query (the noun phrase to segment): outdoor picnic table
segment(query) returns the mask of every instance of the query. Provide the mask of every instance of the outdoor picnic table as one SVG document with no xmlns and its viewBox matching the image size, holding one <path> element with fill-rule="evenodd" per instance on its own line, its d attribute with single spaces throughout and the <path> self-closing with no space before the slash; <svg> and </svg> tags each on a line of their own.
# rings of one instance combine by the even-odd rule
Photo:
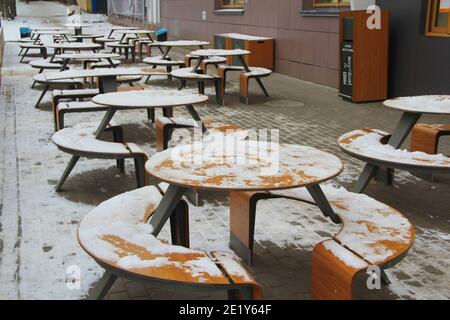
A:
<svg viewBox="0 0 450 320">
<path fill-rule="evenodd" d="M 310 147 L 257 141 L 233 141 L 231 146 L 214 142 L 210 143 L 196 142 L 191 145 L 185 145 L 166 150 L 153 156 L 146 164 L 146 171 L 152 176 L 170 184 L 162 200 L 149 221 L 153 228 L 153 233 L 156 237 L 174 211 L 182 196 L 190 189 L 207 189 L 225 192 L 238 191 L 246 192 L 280 190 L 302 187 L 306 187 L 312 197 L 325 216 L 332 217 L 336 216 L 321 188 L 320 184 L 340 174 L 343 169 L 343 162 L 334 155 Z"/>
<path fill-rule="evenodd" d="M 119 43 L 124 43 L 125 38 L 129 35 L 133 35 L 137 38 L 140 38 L 140 35 L 144 34 L 150 41 L 153 41 L 152 34 L 156 33 L 153 30 L 137 29 L 132 30 L 128 29 L 124 30 L 119 30 L 116 32 L 122 34 L 121 39 L 120 37 Z"/>
<path fill-rule="evenodd" d="M 107 38 L 110 39 L 111 39 L 113 34 L 115 31 L 124 30 L 137 30 L 140 28 L 138 27 L 134 27 L 118 26 L 114 26 L 109 28 L 110 32 Z"/>
<path fill-rule="evenodd" d="M 209 45 L 210 43 L 205 41 L 189 40 L 178 40 L 174 41 L 155 42 L 151 45 L 164 48 L 163 53 L 162 60 L 165 60 L 167 57 L 172 48 L 177 47 L 193 47 L 197 46 L 202 49 L 204 48 L 202 47 Z"/>
<path fill-rule="evenodd" d="M 86 52 L 88 53 L 78 53 L 62 54 L 56 55 L 56 57 L 55 58 L 64 60 L 63 61 L 63 63 L 61 67 L 61 71 L 65 70 L 68 64 L 71 63 L 71 60 L 83 61 L 90 60 L 99 60 L 97 61 L 105 60 L 109 62 L 112 68 L 116 67 L 115 66 L 112 60 L 113 59 L 121 58 L 119 54 L 109 53 L 92 52 L 92 53 Z"/>
<path fill-rule="evenodd" d="M 92 101 L 97 104 L 107 106 L 109 108 L 96 132 L 97 137 L 102 133 L 113 117 L 117 110 L 138 109 L 160 108 L 175 107 L 185 107 L 191 115 L 194 120 L 201 121 L 200 117 L 196 111 L 194 105 L 202 104 L 208 101 L 209 97 L 204 95 L 198 94 L 185 93 L 177 91 L 168 91 L 164 92 L 144 91 L 116 92 L 98 95 L 93 98 Z"/>
<path fill-rule="evenodd" d="M 423 114 L 450 115 L 450 95 L 429 95 L 425 96 L 421 96 L 403 97 L 384 101 L 384 106 L 403 112 L 403 114 L 398 124 L 388 142 L 389 145 L 396 149 L 400 148 L 416 124 Z M 357 182 L 356 188 L 355 192 L 362 192 L 370 181 L 375 175 L 380 166 L 367 163 Z"/>
</svg>

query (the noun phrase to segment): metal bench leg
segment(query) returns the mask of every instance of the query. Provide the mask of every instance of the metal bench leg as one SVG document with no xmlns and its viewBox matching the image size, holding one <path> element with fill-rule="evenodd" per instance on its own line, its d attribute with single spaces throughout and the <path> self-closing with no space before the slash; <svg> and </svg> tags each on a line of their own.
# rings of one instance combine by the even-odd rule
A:
<svg viewBox="0 0 450 320">
<path fill-rule="evenodd" d="M 227 299 L 231 301 L 235 301 L 238 300 L 239 294 L 238 290 L 236 289 L 231 289 L 227 291 Z"/>
<path fill-rule="evenodd" d="M 135 165 L 135 169 L 137 184 L 137 188 L 141 188 L 145 186 L 146 184 L 146 174 L 145 167 L 146 157 L 141 155 L 139 156 L 135 156 L 134 161 Z"/>
<path fill-rule="evenodd" d="M 165 224 L 179 204 L 179 202 L 186 191 L 188 189 L 186 188 L 173 185 L 170 185 L 163 197 L 159 205 L 154 213 L 151 217 L 149 222 L 153 228 L 153 236 L 157 237 Z"/>
<path fill-rule="evenodd" d="M 221 94 L 222 90 L 221 87 L 222 86 L 221 81 L 223 80 L 219 79 L 216 79 L 214 82 L 215 86 L 216 98 L 217 105 L 218 103 L 219 105 L 223 103 L 223 98 Z"/>
<path fill-rule="evenodd" d="M 80 156 L 75 156 L 74 154 L 71 159 L 65 170 L 58 183 L 55 189 L 56 189 L 56 192 L 60 192 L 62 191 L 62 187 L 68 177 L 72 171 L 76 164 L 80 158 Z"/>
<path fill-rule="evenodd" d="M 38 100 L 35 105 L 35 108 L 38 108 L 41 102 L 48 90 L 50 86 L 49 85 L 45 85 L 45 86 L 39 98 L 38 99 Z"/>
<path fill-rule="evenodd" d="M 269 97 L 269 95 L 262 81 L 259 77 L 257 77 L 255 78 L 260 87 L 264 93 L 266 97 Z"/>
<path fill-rule="evenodd" d="M 151 123 L 154 123 L 155 121 L 155 110 L 154 108 L 151 108 L 147 109 L 147 117 L 150 122 L 151 120 Z"/>
<path fill-rule="evenodd" d="M 189 212 L 187 204 L 181 201 L 170 218 L 172 244 L 177 245 L 183 246 L 189 248 L 190 244 L 189 237 L 189 216 L 188 212 Z"/>
<path fill-rule="evenodd" d="M 122 128 L 118 127 L 114 127 L 113 130 L 113 136 L 114 142 L 119 143 L 124 143 L 124 136 Z M 117 159 L 116 161 L 117 167 L 120 171 L 121 172 L 123 173 L 125 169 L 125 159 Z"/>
<path fill-rule="evenodd" d="M 201 81 L 198 81 L 198 88 L 199 94 L 204 94 L 205 92 L 205 82 Z"/>
<path fill-rule="evenodd" d="M 182 90 L 185 86 L 186 88 L 187 81 L 185 80 L 180 80 L 180 84 L 178 88 L 178 90 Z"/>
<path fill-rule="evenodd" d="M 162 108 L 163 114 L 164 117 L 171 118 L 173 117 L 173 107 L 165 107 L 167 108 Z"/>
<path fill-rule="evenodd" d="M 113 285 L 117 278 L 117 276 L 113 275 L 110 271 L 105 271 L 104 275 L 91 291 L 88 298 L 90 300 L 100 300 L 104 299 L 104 298 L 109 291 L 110 289 Z"/>
</svg>

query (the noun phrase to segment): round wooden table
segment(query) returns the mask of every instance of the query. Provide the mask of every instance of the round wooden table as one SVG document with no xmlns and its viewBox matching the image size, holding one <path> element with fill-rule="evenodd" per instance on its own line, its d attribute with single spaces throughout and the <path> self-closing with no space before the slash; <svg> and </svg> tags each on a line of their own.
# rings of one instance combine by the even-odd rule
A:
<svg viewBox="0 0 450 320">
<path fill-rule="evenodd" d="M 202 47 L 209 45 L 210 43 L 205 41 L 191 40 L 178 40 L 174 41 L 155 42 L 154 41 L 153 46 L 164 47 L 163 53 L 162 60 L 166 59 L 170 51 L 173 47 L 194 47 L 196 46 L 202 49 L 204 48 Z"/>
<path fill-rule="evenodd" d="M 408 136 L 423 114 L 431 114 L 450 115 L 450 95 L 425 95 L 421 96 L 401 97 L 393 99 L 387 100 L 383 103 L 386 107 L 404 112 L 402 116 L 390 139 L 389 138 L 388 144 L 396 149 L 400 148 Z M 358 180 L 356 188 L 356 192 L 362 192 L 370 181 L 374 176 L 379 167 L 372 164 L 366 164 L 366 165 Z"/>
<path fill-rule="evenodd" d="M 252 141 L 236 141 L 231 139 L 224 144 L 220 143 L 198 143 L 176 147 L 154 155 L 146 164 L 146 171 L 158 179 L 166 182 L 170 185 L 150 222 L 157 235 L 186 191 L 190 188 L 219 190 L 224 192 L 237 191 L 267 191 L 306 187 L 325 216 L 337 218 L 321 189 L 320 184 L 340 174 L 344 168 L 341 160 L 335 156 L 311 147 Z"/>
</svg>

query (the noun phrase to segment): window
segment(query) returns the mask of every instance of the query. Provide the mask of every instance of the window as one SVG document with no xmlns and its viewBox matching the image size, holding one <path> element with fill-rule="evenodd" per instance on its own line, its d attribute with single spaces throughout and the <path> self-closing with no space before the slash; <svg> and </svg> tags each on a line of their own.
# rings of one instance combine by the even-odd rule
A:
<svg viewBox="0 0 450 320">
<path fill-rule="evenodd" d="M 315 8 L 320 7 L 341 7 L 350 6 L 350 4 L 348 0 L 314 0 L 313 3 L 313 5 Z"/>
<path fill-rule="evenodd" d="M 221 6 L 219 6 L 223 9 L 231 9 L 233 8 L 240 9 L 244 8 L 245 0 L 221 0 Z"/>
<path fill-rule="evenodd" d="M 449 27 L 450 25 L 449 21 L 450 17 L 449 13 L 450 5 L 450 0 L 428 0 L 427 23 L 426 35 L 448 36 L 450 35 L 450 31 Z"/>
</svg>

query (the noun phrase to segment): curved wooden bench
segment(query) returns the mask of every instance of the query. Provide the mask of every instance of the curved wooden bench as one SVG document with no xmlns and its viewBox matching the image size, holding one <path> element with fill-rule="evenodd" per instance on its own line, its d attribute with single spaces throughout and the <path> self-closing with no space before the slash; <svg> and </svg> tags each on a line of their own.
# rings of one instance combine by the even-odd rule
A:
<svg viewBox="0 0 450 320">
<path fill-rule="evenodd" d="M 428 173 L 449 173 L 450 167 L 450 158 L 443 155 L 431 155 L 421 152 L 411 152 L 407 150 L 396 149 L 386 144 L 391 136 L 386 132 L 374 129 L 365 128 L 347 133 L 340 137 L 338 141 L 340 148 L 346 153 L 356 158 L 368 163 L 383 167 L 413 171 Z"/>
<path fill-rule="evenodd" d="M 194 128 L 199 126 L 193 119 L 175 118 L 161 117 L 156 120 L 156 144 L 157 152 L 161 152 L 167 149 L 173 130 L 183 128 Z M 248 131 L 244 129 L 239 126 L 231 124 L 227 124 L 206 119 L 203 122 L 204 126 L 212 133 L 228 134 L 232 132 L 234 134 L 238 134 L 237 138 L 243 140 L 248 137 Z"/>
<path fill-rule="evenodd" d="M 181 83 L 179 89 L 180 90 L 185 86 L 187 81 L 193 81 L 197 82 L 198 86 L 198 90 L 200 94 L 205 94 L 205 84 L 208 80 L 214 82 L 216 94 L 216 101 L 218 104 L 222 104 L 221 87 L 222 80 L 219 76 L 213 75 L 205 74 L 200 71 L 202 73 L 196 73 L 192 72 L 194 68 L 181 68 L 176 70 L 175 70 L 170 73 L 172 77 L 178 79 Z"/>
<path fill-rule="evenodd" d="M 182 68 L 186 67 L 183 61 L 171 60 L 170 58 L 162 59 L 162 56 L 156 56 L 154 57 L 148 57 L 144 59 L 143 58 L 143 62 L 147 64 L 152 66 L 154 68 L 161 66 L 161 67 L 165 67 L 168 74 L 168 78 L 171 79 L 171 75 L 170 74 L 173 70 L 174 67 Z"/>
<path fill-rule="evenodd" d="M 270 76 L 272 74 L 272 70 L 264 68 L 254 67 L 250 67 L 250 72 L 243 72 L 240 76 L 240 97 L 241 101 L 247 104 L 249 104 L 249 83 L 250 79 L 256 79 L 259 83 L 261 80 L 261 78 Z M 264 86 L 261 86 L 265 95 L 268 97 L 268 93 L 264 88 Z"/>
<path fill-rule="evenodd" d="M 62 186 L 80 157 L 95 159 L 114 159 L 121 161 L 122 165 L 118 164 L 123 169 L 123 160 L 129 158 L 134 159 L 138 189 L 146 184 L 146 176 L 144 166 L 149 157 L 136 145 L 132 143 L 124 143 L 122 128 L 117 126 L 110 127 L 108 130 L 113 131 L 115 142 L 111 142 L 100 140 L 95 137 L 95 132 L 98 126 L 97 122 L 96 124 L 82 124 L 69 128 L 63 129 L 55 133 L 52 137 L 52 142 L 63 152 L 73 155 L 71 162 L 66 171 L 61 178 L 56 187 L 56 191 L 60 192 Z"/>
<path fill-rule="evenodd" d="M 42 92 L 35 105 L 35 108 L 37 108 L 47 92 L 51 87 L 59 88 L 60 87 L 64 87 L 68 89 L 69 90 L 82 90 L 83 84 L 83 82 L 79 79 L 75 79 L 53 80 L 47 80 L 45 73 L 41 73 L 34 76 L 33 77 L 34 84 L 35 83 L 44 85 L 44 88 Z"/>
<path fill-rule="evenodd" d="M 35 50 L 33 49 L 39 50 L 39 51 L 41 55 L 44 59 L 47 59 L 47 51 L 46 47 L 41 44 L 21 43 L 23 44 L 20 44 L 21 51 L 20 51 L 19 55 L 22 55 L 20 62 L 21 64 L 25 58 L 30 50 Z M 25 50 L 25 52 L 22 51 Z"/>
<path fill-rule="evenodd" d="M 380 202 L 365 195 L 352 193 L 342 188 L 338 189 L 332 186 L 324 186 L 322 189 L 334 211 L 342 223 L 342 229 L 333 238 L 320 243 L 314 248 L 313 254 L 312 277 L 312 295 L 314 299 L 352 299 L 352 284 L 357 274 L 365 270 L 370 266 L 378 266 L 383 270 L 393 266 L 404 258 L 413 243 L 415 234 L 413 225 L 398 211 Z M 253 246 L 254 227 L 256 215 L 256 205 L 259 200 L 275 198 L 287 198 L 316 205 L 314 201 L 305 188 L 269 192 L 230 192 L 230 211 L 231 247 L 251 261 Z"/>
<path fill-rule="evenodd" d="M 41 73 L 45 70 L 61 70 L 62 66 L 62 61 L 60 60 L 55 59 L 54 63 L 49 59 L 42 59 L 40 60 L 36 60 L 30 61 L 29 65 L 33 68 L 37 69 L 40 71 L 37 73 Z M 36 82 L 34 80 L 31 88 L 34 88 Z"/>
<path fill-rule="evenodd" d="M 152 233 L 152 228 L 148 221 L 162 199 L 162 191 L 154 186 L 149 186 L 117 196 L 101 204 L 84 217 L 78 228 L 78 240 L 83 249 L 102 267 L 106 269 L 106 273 L 91 298 L 101 299 L 105 296 L 117 277 L 123 277 L 174 290 L 216 291 L 221 290 L 231 292 L 239 291 L 243 298 L 262 298 L 261 288 L 249 273 L 229 253 L 212 253 L 210 257 L 206 252 L 168 244 L 157 239 Z M 182 200 L 172 217 L 181 215 L 187 222 L 188 206 Z M 185 223 L 184 228 L 189 228 Z"/>
</svg>

